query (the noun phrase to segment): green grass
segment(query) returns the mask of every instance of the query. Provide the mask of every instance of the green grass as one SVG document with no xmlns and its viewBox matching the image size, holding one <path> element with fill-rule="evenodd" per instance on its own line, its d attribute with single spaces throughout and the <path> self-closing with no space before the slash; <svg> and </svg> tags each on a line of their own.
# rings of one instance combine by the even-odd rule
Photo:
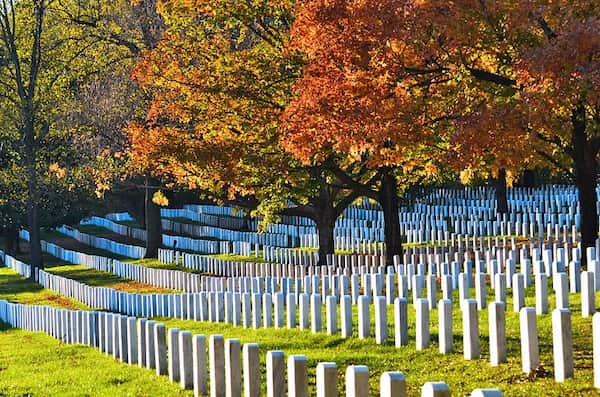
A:
<svg viewBox="0 0 600 397">
<path fill-rule="evenodd" d="M 115 241 L 121 243 L 138 246 L 145 246 L 145 241 L 139 240 L 114 232 L 107 228 L 101 226 L 90 224 L 83 225 L 79 224 L 71 225 L 71 227 L 78 230 L 83 233 Z"/>
<path fill-rule="evenodd" d="M 168 327 L 192 331 L 198 334 L 222 334 L 227 338 L 239 338 L 242 343 L 260 343 L 264 386 L 264 360 L 267 350 L 282 350 L 287 354 L 304 354 L 308 357 L 310 396 L 315 394 L 315 370 L 319 362 L 335 361 L 338 366 L 338 384 L 340 395 L 344 395 L 344 375 L 346 367 L 353 364 L 369 366 L 371 395 L 379 393 L 379 379 L 383 371 L 401 371 L 406 375 L 409 395 L 420 395 L 420 389 L 426 381 L 443 381 L 449 384 L 452 394 L 456 396 L 469 395 L 474 388 L 500 388 L 506 396 L 569 396 L 598 395 L 593 387 L 591 318 L 581 318 L 579 294 L 571 296 L 572 324 L 574 346 L 575 378 L 562 383 L 555 383 L 553 374 L 551 314 L 537 316 L 540 344 L 540 367 L 534 374 L 521 373 L 519 321 L 518 313 L 512 312 L 512 296 L 508 297 L 506 317 L 508 356 L 507 362 L 495 368 L 489 365 L 488 325 L 487 310 L 479 312 L 479 326 L 481 358 L 476 360 L 464 360 L 462 349 L 462 320 L 455 291 L 453 316 L 454 354 L 443 355 L 438 352 L 438 312 L 434 309 L 430 314 L 431 334 L 432 342 L 429 348 L 417 352 L 415 348 L 415 314 L 411 304 L 409 308 L 409 346 L 395 348 L 393 341 L 393 310 L 391 305 L 388 310 L 388 333 L 390 340 L 382 346 L 374 343 L 374 312 L 371 306 L 371 338 L 360 341 L 357 337 L 357 314 L 354 306 L 354 338 L 344 339 L 338 336 L 329 336 L 324 333 L 313 334 L 309 331 L 279 329 L 245 329 L 221 323 L 207 323 L 161 318 Z M 525 304 L 531 307 L 535 305 L 534 290 L 529 289 Z M 550 308 L 554 309 L 554 294 L 550 295 Z M 488 303 L 494 300 L 490 290 L 488 297 Z M 323 326 L 325 330 L 325 315 L 323 311 Z M 338 329 L 340 324 L 338 308 Z"/>
<path fill-rule="evenodd" d="M 194 392 L 181 390 L 179 384 L 170 383 L 167 376 L 156 376 L 154 370 L 145 369 L 120 363 L 110 356 L 102 354 L 94 348 L 81 345 L 67 345 L 44 334 L 7 328 L 5 324 L 0 323 L 0 396 L 192 396 Z"/>
<path fill-rule="evenodd" d="M 189 218 L 181 217 L 165 217 L 162 219 L 167 219 L 174 222 L 193 225 L 204 226 L 230 230 L 236 231 L 249 232 L 254 232 L 250 230 L 241 230 L 237 228 L 233 228 L 220 226 L 217 226 L 195 221 Z M 239 220 L 240 218 L 227 215 L 218 215 L 218 217 L 223 218 L 227 218 Z"/>
<path fill-rule="evenodd" d="M 385 371 L 401 371 L 405 373 L 410 395 L 419 395 L 422 384 L 428 381 L 443 381 L 449 384 L 453 396 L 468 395 L 475 388 L 500 388 L 506 396 L 567 396 L 598 395 L 593 388 L 591 318 L 581 318 L 579 293 L 570 295 L 575 367 L 575 378 L 562 383 L 555 383 L 553 376 L 551 314 L 537 316 L 540 341 L 540 368 L 534 373 L 529 375 L 521 372 L 519 325 L 519 314 L 512 312 L 512 295 L 508 293 L 506 318 L 507 330 L 508 362 L 496 367 L 489 366 L 488 326 L 487 311 L 479 312 L 479 326 L 481 359 L 468 361 L 462 358 L 462 321 L 455 290 L 454 298 L 453 324 L 455 353 L 443 355 L 438 352 L 438 312 L 434 309 L 430 314 L 432 344 L 423 351 L 415 351 L 415 317 L 413 307 L 409 306 L 409 346 L 395 348 L 393 341 L 393 308 L 388 308 L 388 334 L 390 339 L 385 345 L 376 345 L 373 337 L 363 340 L 357 338 L 357 313 L 354 307 L 354 338 L 345 339 L 320 333 L 315 335 L 308 331 L 280 329 L 246 329 L 220 323 L 207 323 L 169 319 L 158 319 L 168 326 L 207 335 L 222 334 L 227 338 L 239 338 L 242 343 L 260 343 L 264 386 L 265 385 L 264 358 L 267 350 L 282 350 L 287 354 L 305 354 L 308 360 L 311 395 L 315 392 L 315 369 L 318 362 L 332 361 L 338 363 L 338 386 L 343 396 L 344 372 L 347 366 L 353 364 L 367 365 L 370 369 L 371 395 L 378 395 L 380 374 Z M 0 298 L 26 303 L 43 302 L 44 291 L 13 276 L 0 278 Z M 5 376 L 5 372 L 0 371 L 0 394 L 19 395 L 26 393 L 21 387 L 31 386 L 31 383 Z M 30 373 L 45 373 L 45 362 L 27 361 Z M 48 376 L 49 387 L 60 387 L 60 380 L 65 378 L 57 373 Z M 527 291 L 526 306 L 535 306 L 534 290 L 530 287 Z M 108 375 L 104 374 L 97 381 L 98 387 L 93 389 L 104 392 Z M 44 353 L 28 350 L 22 359 L 26 361 Z M 119 395 L 128 394 L 126 385 L 123 389 L 111 389 Z M 554 295 L 551 291 L 549 298 L 551 311 L 555 306 Z M 51 395 L 62 394 L 61 389 L 51 389 Z M 488 290 L 488 303 L 493 300 L 492 290 Z M 1 345 L 5 346 L 4 334 L 0 334 Z M 13 294 L 3 292 L 8 284 Z M 17 295 L 14 290 L 24 290 L 25 295 Z M 144 395 L 144 390 L 131 395 Z M 87 368 L 87 364 L 82 360 L 80 365 Z M 375 316 L 371 307 L 371 320 Z M 323 327 L 326 318 L 323 312 Z M 370 335 L 374 335 L 373 324 Z M 6 359 L 0 357 L 0 364 Z M 126 380 L 125 385 L 133 384 Z M 65 354 L 57 351 L 56 355 Z"/>
<path fill-rule="evenodd" d="M 290 248 L 291 250 L 295 250 L 303 252 L 309 252 L 311 253 L 318 252 L 318 247 L 296 247 L 294 248 Z M 334 254 L 341 255 L 350 255 L 354 253 L 350 250 L 346 250 L 336 249 Z"/>
<path fill-rule="evenodd" d="M 174 292 L 171 290 L 122 278 L 111 273 L 88 268 L 82 265 L 61 265 L 59 266 L 50 267 L 45 270 L 51 273 L 83 283 L 89 286 L 98 287 L 106 287 L 121 291 L 146 294 L 147 293 L 163 293 Z"/>
<path fill-rule="evenodd" d="M 44 230 L 41 235 L 41 239 L 58 245 L 65 248 L 91 255 L 101 256 L 119 260 L 125 260 L 130 258 L 128 257 L 116 254 L 109 251 L 93 247 L 83 243 L 81 243 L 69 236 L 54 230 Z"/>
<path fill-rule="evenodd" d="M 258 263 L 266 263 L 266 262 L 261 255 L 257 257 L 252 255 L 250 256 L 231 254 L 210 254 L 205 256 L 222 260 L 227 261 L 245 262 Z M 256 251 L 251 251 L 252 254 Z"/>
<path fill-rule="evenodd" d="M 144 227 L 135 220 L 126 220 L 122 221 L 113 221 L 114 223 L 121 224 L 127 226 L 129 226 L 135 228 L 143 229 Z"/>
<path fill-rule="evenodd" d="M 198 270 L 172 264 L 160 262 L 159 260 L 152 258 L 148 258 L 144 259 L 129 259 L 125 261 L 125 262 L 151 268 L 170 270 L 176 270 L 186 272 L 188 273 L 203 274 L 202 272 Z"/>
<path fill-rule="evenodd" d="M 99 226 L 92 224 L 73 224 L 75 225 L 71 225 L 71 227 L 78 230 L 83 233 L 95 235 L 100 234 L 107 233 L 111 233 L 110 229 L 105 228 L 101 226 Z"/>
<path fill-rule="evenodd" d="M 9 268 L 0 267 L 0 298 L 11 302 L 24 304 L 37 305 L 44 305 L 74 309 L 89 309 L 85 305 L 73 299 L 65 297 L 43 287 L 36 283 L 23 277 Z M 4 341 L 1 345 L 4 346 Z"/>
</svg>

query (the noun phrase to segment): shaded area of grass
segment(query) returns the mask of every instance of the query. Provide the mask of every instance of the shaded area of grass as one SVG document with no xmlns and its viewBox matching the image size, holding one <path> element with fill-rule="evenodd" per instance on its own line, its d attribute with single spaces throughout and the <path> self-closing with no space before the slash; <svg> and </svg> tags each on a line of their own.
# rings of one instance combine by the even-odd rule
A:
<svg viewBox="0 0 600 397">
<path fill-rule="evenodd" d="M 170 270 L 176 270 L 186 272 L 188 273 L 203 274 L 201 271 L 173 264 L 160 262 L 159 260 L 152 258 L 148 258 L 144 259 L 137 259 L 135 260 L 131 259 L 124 262 L 140 265 L 145 267 L 152 268 Z"/>
<path fill-rule="evenodd" d="M 0 267 L 0 298 L 11 302 L 16 303 L 35 305 L 45 305 L 73 309 L 89 309 L 85 305 L 73 299 L 65 297 L 43 287 L 36 283 L 23 277 L 9 268 Z"/>
<path fill-rule="evenodd" d="M 257 233 L 252 230 L 242 230 L 238 228 L 227 227 L 223 226 L 217 226 L 208 224 L 201 222 L 195 221 L 189 218 L 181 217 L 163 217 L 163 219 L 167 219 L 178 223 L 210 227 L 235 231 L 248 232 L 253 233 Z M 237 220 L 242 219 L 227 215 L 218 215 L 219 218 L 225 218 Z"/>
<path fill-rule="evenodd" d="M 108 239 L 120 243 L 129 245 L 140 246 L 145 247 L 145 241 L 134 239 L 134 238 L 116 233 L 104 227 L 91 224 L 82 225 L 80 224 L 70 226 L 73 228 L 78 230 L 83 233 L 98 237 Z"/>
<path fill-rule="evenodd" d="M 121 221 L 113 221 L 114 223 L 121 224 L 126 226 L 130 226 L 130 227 L 142 229 L 144 228 L 138 221 L 134 220 L 123 220 Z"/>
<path fill-rule="evenodd" d="M 258 257 L 254 256 L 255 251 L 251 251 L 251 256 L 240 255 L 234 254 L 211 254 L 206 256 L 222 260 L 229 261 L 243 262 L 258 263 L 266 263 L 262 256 L 262 255 Z"/>
<path fill-rule="evenodd" d="M 109 251 L 93 247 L 78 241 L 66 235 L 53 230 L 44 230 L 41 237 L 42 239 L 60 246 L 67 249 L 72 250 L 90 255 L 94 255 L 106 257 L 114 259 L 123 260 L 128 259 L 128 257 L 113 253 Z M 23 246 L 25 243 L 21 242 Z"/>
<path fill-rule="evenodd" d="M 156 376 L 154 370 L 145 369 L 120 363 L 111 357 L 101 353 L 94 348 L 81 345 L 66 345 L 44 334 L 6 328 L 6 324 L 0 323 L 0 396 L 193 396 L 193 391 L 182 391 L 178 383 L 171 383 L 166 376 Z"/>
</svg>

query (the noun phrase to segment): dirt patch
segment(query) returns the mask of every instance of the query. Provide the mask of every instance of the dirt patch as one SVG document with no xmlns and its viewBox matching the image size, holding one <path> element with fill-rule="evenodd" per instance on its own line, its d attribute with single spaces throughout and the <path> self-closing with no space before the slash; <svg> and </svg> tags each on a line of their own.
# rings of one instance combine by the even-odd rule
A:
<svg viewBox="0 0 600 397">
<path fill-rule="evenodd" d="M 167 293 L 172 292 L 171 290 L 143 283 L 132 281 L 127 282 L 120 282 L 115 284 L 110 287 L 114 289 L 125 292 L 140 293 Z"/>
<path fill-rule="evenodd" d="M 46 300 L 62 307 L 69 309 L 76 309 L 78 308 L 76 304 L 70 300 L 64 297 L 56 295 L 51 295 L 49 294 L 45 296 Z"/>
</svg>

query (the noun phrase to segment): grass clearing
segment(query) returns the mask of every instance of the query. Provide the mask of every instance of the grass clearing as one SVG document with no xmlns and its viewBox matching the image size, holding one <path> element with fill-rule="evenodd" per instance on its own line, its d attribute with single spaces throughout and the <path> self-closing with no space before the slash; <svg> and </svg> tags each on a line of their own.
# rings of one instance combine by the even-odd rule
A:
<svg viewBox="0 0 600 397">
<path fill-rule="evenodd" d="M 369 366 L 371 395 L 378 395 L 380 375 L 386 371 L 402 371 L 406 375 L 409 395 L 420 395 L 420 389 L 426 381 L 443 381 L 449 384 L 453 396 L 469 395 L 474 388 L 500 388 L 506 396 L 597 396 L 597 391 L 593 387 L 591 318 L 581 318 L 579 294 L 571 295 L 572 325 L 574 349 L 575 378 L 562 383 L 555 383 L 553 372 L 551 314 L 537 316 L 541 365 L 537 371 L 529 375 L 521 372 L 519 316 L 512 311 L 512 296 L 508 297 L 506 310 L 508 361 L 496 368 L 489 365 L 489 336 L 487 310 L 479 312 L 479 326 L 481 359 L 464 361 L 462 347 L 462 318 L 456 302 L 458 298 L 455 291 L 453 312 L 454 354 L 443 355 L 438 352 L 438 311 L 430 311 L 430 330 L 432 343 L 429 348 L 417 352 L 415 348 L 415 314 L 411 304 L 409 308 L 409 345 L 401 348 L 395 348 L 393 341 L 393 307 L 388 308 L 388 334 L 390 339 L 385 345 L 376 345 L 374 339 L 374 312 L 371 306 L 371 337 L 364 340 L 357 339 L 357 310 L 354 306 L 354 337 L 347 339 L 322 333 L 314 334 L 308 331 L 281 329 L 248 329 L 220 323 L 212 323 L 160 318 L 168 327 L 191 331 L 197 334 L 222 334 L 227 338 L 238 338 L 242 343 L 260 343 L 264 387 L 265 382 L 264 365 L 265 355 L 268 350 L 283 350 L 287 356 L 293 354 L 304 354 L 308 357 L 310 396 L 315 394 L 315 370 L 319 362 L 334 361 L 338 366 L 338 384 L 340 395 L 344 395 L 344 375 L 347 365 L 360 364 Z M 527 292 L 526 305 L 531 307 L 535 305 L 534 291 L 530 288 Z M 553 293 L 549 298 L 551 310 L 555 307 Z M 493 301 L 493 294 L 488 290 L 488 303 Z M 323 327 L 325 327 L 325 314 L 323 310 Z M 340 323 L 338 307 L 338 329 Z"/>
<path fill-rule="evenodd" d="M 65 297 L 43 287 L 36 283 L 20 275 L 9 268 L 4 267 L 0 267 L 0 298 L 15 303 L 34 305 L 44 305 L 72 309 L 80 309 L 85 310 L 89 309 L 87 306 L 73 299 Z"/>
<path fill-rule="evenodd" d="M 280 329 L 246 329 L 220 323 L 206 323 L 173 319 L 158 319 L 171 328 L 177 328 L 207 335 L 222 334 L 227 338 L 239 338 L 242 343 L 260 343 L 264 371 L 265 353 L 269 350 L 282 350 L 287 354 L 305 354 L 308 359 L 311 396 L 315 393 L 315 370 L 318 362 L 331 361 L 338 363 L 339 389 L 343 396 L 344 374 L 345 368 L 352 364 L 366 365 L 370 368 L 372 396 L 379 392 L 379 377 L 383 371 L 402 371 L 406 375 L 410 395 L 419 395 L 422 384 L 428 381 L 443 381 L 448 383 L 454 396 L 467 395 L 475 388 L 500 388 L 506 396 L 586 396 L 599 395 L 593 387 L 591 318 L 581 318 L 580 294 L 570 294 L 575 371 L 575 378 L 562 383 L 555 383 L 553 375 L 552 328 L 550 314 L 537 316 L 541 365 L 537 371 L 528 375 L 521 372 L 519 321 L 518 313 L 512 312 L 512 295 L 509 289 L 506 309 L 508 361 L 496 368 L 489 365 L 488 327 L 487 310 L 479 312 L 479 326 L 481 359 L 469 361 L 462 359 L 462 318 L 457 302 L 457 291 L 454 292 L 453 331 L 455 353 L 443 355 L 438 352 L 438 312 L 434 309 L 430 314 L 432 344 L 423 351 L 415 351 L 415 316 L 413 307 L 409 307 L 409 346 L 396 349 L 393 343 L 393 308 L 388 308 L 388 334 L 390 339 L 385 345 L 376 345 L 373 337 L 363 340 L 357 338 L 357 314 L 354 306 L 354 338 L 345 339 L 320 333 L 315 335 L 308 331 Z M 45 290 L 17 275 L 9 269 L 1 268 L 0 273 L 0 297 L 14 302 L 68 307 L 77 303 Z M 0 371 L 0 394 L 15 395 L 27 394 L 24 388 L 30 384 L 16 379 L 4 380 L 4 372 Z M 50 389 L 63 396 L 60 383 L 63 375 L 59 370 L 43 381 L 58 389 Z M 28 362 L 30 374 L 45 371 L 44 363 Z M 534 288 L 528 288 L 526 295 L 526 306 L 535 307 Z M 549 296 L 550 310 L 555 309 L 555 297 L 549 284 Z M 103 378 L 98 380 L 98 390 L 107 390 Z M 111 389 L 120 395 L 129 393 L 124 389 Z M 488 289 L 488 303 L 494 300 L 492 290 Z M 130 395 L 145 395 L 144 390 Z M 262 384 L 264 389 L 265 376 L 263 371 Z M 86 393 L 82 387 L 77 395 Z M 371 307 L 371 319 L 373 323 L 374 313 Z M 35 350 L 25 354 L 37 355 Z M 325 325 L 325 316 L 323 311 L 323 325 Z M 374 325 L 370 333 L 374 336 Z M 80 366 L 89 365 L 81 361 Z M 469 296 L 475 296 L 472 289 Z M 441 294 L 438 287 L 438 299 Z"/>
<path fill-rule="evenodd" d="M 80 345 L 67 345 L 42 333 L 7 328 L 6 324 L 0 322 L 0 396 L 153 396 L 193 396 L 193 391 L 183 391 L 178 384 L 169 382 L 168 376 L 156 376 L 156 371 L 123 364 L 109 356 L 101 353 L 96 348 Z"/>
<path fill-rule="evenodd" d="M 158 287 L 152 285 L 130 280 L 122 278 L 114 274 L 93 269 L 88 268 L 82 265 L 61 265 L 44 269 L 50 273 L 77 281 L 93 287 L 106 287 L 125 292 L 146 294 L 153 293 L 166 293 L 175 291 Z"/>
<path fill-rule="evenodd" d="M 204 274 L 200 271 L 195 269 L 188 268 L 170 263 L 163 263 L 156 259 L 152 258 L 148 258 L 144 259 L 130 259 L 125 261 L 125 262 L 151 268 L 170 270 L 175 270 L 189 273 Z"/>
</svg>

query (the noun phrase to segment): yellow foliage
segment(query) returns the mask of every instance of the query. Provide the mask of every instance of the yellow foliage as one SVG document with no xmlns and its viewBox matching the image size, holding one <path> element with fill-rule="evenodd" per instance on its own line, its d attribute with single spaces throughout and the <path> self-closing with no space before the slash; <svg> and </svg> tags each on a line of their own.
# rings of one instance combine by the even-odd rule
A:
<svg viewBox="0 0 600 397">
<path fill-rule="evenodd" d="M 460 179 L 461 183 L 465 185 L 471 182 L 474 176 L 474 172 L 472 168 L 471 169 L 470 167 L 465 169 L 460 172 Z"/>
<path fill-rule="evenodd" d="M 152 198 L 152 202 L 157 205 L 163 207 L 168 206 L 169 202 L 167 198 L 163 193 L 163 192 L 159 190 L 160 191 L 155 192 Z"/>
<path fill-rule="evenodd" d="M 51 163 L 48 169 L 49 173 L 53 174 L 55 175 L 57 179 L 61 179 L 65 177 L 66 173 L 65 169 L 61 167 L 58 163 Z"/>
</svg>

